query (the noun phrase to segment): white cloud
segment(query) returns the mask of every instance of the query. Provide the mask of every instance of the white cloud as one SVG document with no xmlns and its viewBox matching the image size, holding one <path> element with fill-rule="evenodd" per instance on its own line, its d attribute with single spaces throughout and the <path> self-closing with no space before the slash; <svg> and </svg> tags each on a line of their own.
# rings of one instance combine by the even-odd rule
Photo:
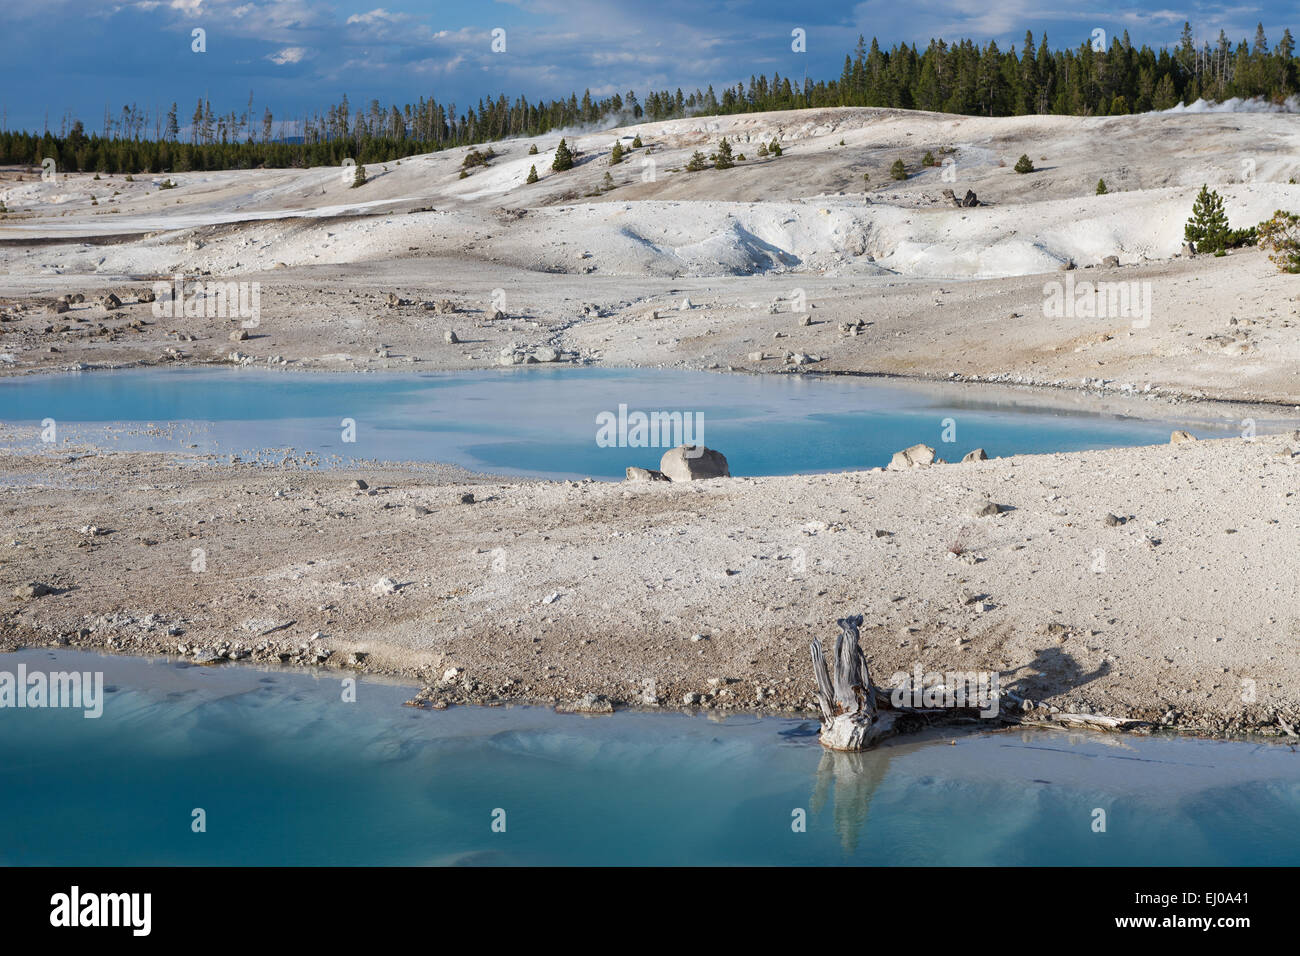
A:
<svg viewBox="0 0 1300 956">
<path fill-rule="evenodd" d="M 294 64 L 301 62 L 310 55 L 310 51 L 302 47 L 286 47 L 273 54 L 268 55 L 266 58 L 279 65 Z"/>
</svg>

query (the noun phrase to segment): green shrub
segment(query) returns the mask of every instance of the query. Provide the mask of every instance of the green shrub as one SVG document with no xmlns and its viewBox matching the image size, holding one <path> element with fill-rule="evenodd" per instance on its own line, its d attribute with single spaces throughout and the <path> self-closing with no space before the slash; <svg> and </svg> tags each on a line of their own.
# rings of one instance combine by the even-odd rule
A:
<svg viewBox="0 0 1300 956">
<path fill-rule="evenodd" d="M 904 164 L 900 157 L 890 166 L 890 172 L 891 178 L 897 181 L 907 180 L 908 175 Z"/>
<path fill-rule="evenodd" d="M 1103 195 L 1108 193 L 1108 190 L 1104 180 L 1099 178 L 1096 188 L 1096 195 Z"/>
<path fill-rule="evenodd" d="M 697 150 L 693 154 L 685 169 L 692 172 L 704 170 L 708 167 L 708 160 L 701 152 Z"/>
<path fill-rule="evenodd" d="M 1259 245 L 1270 251 L 1270 258 L 1283 273 L 1300 274 L 1300 215 L 1281 210 L 1277 210 L 1271 219 L 1260 224 L 1257 228 Z"/>
<path fill-rule="evenodd" d="M 539 180 L 535 165 L 532 165 L 526 179 L 526 183 L 531 184 L 538 182 Z"/>
<path fill-rule="evenodd" d="M 1022 154 L 1014 166 L 1014 172 L 1021 174 L 1026 174 L 1035 171 L 1033 163 L 1026 154 Z"/>
</svg>

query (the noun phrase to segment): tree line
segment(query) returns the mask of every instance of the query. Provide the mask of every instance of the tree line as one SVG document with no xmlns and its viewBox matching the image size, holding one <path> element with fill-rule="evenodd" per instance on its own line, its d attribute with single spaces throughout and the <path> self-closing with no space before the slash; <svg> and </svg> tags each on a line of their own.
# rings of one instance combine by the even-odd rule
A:
<svg viewBox="0 0 1300 956">
<path fill-rule="evenodd" d="M 1051 50 L 1045 33 L 1037 40 L 1027 31 L 1021 49 L 933 39 L 922 52 L 915 45 L 897 44 L 885 51 L 874 38 L 868 47 L 861 36 L 837 79 L 815 80 L 759 75 L 722 90 L 652 91 L 639 100 L 634 91 L 596 99 L 589 93 L 533 103 L 524 96 L 489 98 L 463 110 L 429 97 L 400 107 L 375 101 L 354 109 L 347 99 L 277 126 L 270 108 L 256 121 L 252 93 L 245 111 L 214 114 L 210 102 L 201 98 L 183 129 L 178 104 L 152 118 L 132 105 L 123 108 L 120 119 L 106 111 L 102 131 L 88 134 L 82 121 L 66 119 L 61 132 L 0 131 L 0 164 L 40 164 L 45 157 L 53 157 L 61 171 L 114 173 L 152 173 L 251 168 L 337 165 L 350 156 L 359 163 L 381 163 L 416 154 L 563 129 L 678 117 L 839 106 L 886 107 L 991 116 L 1038 114 L 1118 115 L 1168 109 L 1182 102 L 1260 97 L 1280 103 L 1300 90 L 1300 64 L 1289 28 L 1272 48 L 1261 25 L 1252 40 L 1232 43 L 1221 30 L 1217 42 L 1197 44 L 1187 23 L 1174 50 L 1132 46 L 1127 31 L 1107 44 L 1093 37 L 1076 48 Z"/>
</svg>

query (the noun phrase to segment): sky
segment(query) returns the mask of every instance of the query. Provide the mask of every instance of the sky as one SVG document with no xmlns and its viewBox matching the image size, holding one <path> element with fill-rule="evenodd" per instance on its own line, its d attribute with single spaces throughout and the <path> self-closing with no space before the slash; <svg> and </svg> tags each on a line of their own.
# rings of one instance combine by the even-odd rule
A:
<svg viewBox="0 0 1300 956">
<path fill-rule="evenodd" d="M 65 115 L 81 118 L 90 132 L 101 129 L 106 104 L 116 115 L 127 102 L 152 112 L 177 100 L 183 126 L 200 96 L 208 96 L 216 112 L 244 111 L 252 91 L 255 117 L 269 107 L 278 121 L 327 107 L 346 91 L 353 109 L 374 99 L 399 105 L 431 97 L 463 107 L 499 93 L 535 101 L 590 89 L 594 96 L 658 89 L 722 88 L 760 73 L 835 78 L 860 33 L 883 44 L 962 38 L 1020 47 L 1026 29 L 1047 34 L 1052 47 L 1077 46 L 1098 29 L 1156 47 L 1175 45 L 1186 19 L 1199 37 L 1213 41 L 1222 27 L 1233 41 L 1253 37 L 1257 21 L 1263 23 L 1271 45 L 1287 26 L 1300 37 L 1300 4 L 1295 0 L 1265 0 L 1237 5 L 1169 0 L 1138 7 L 1101 0 L 866 0 L 858 3 L 822 0 L 420 0 L 134 0 L 0 0 L 0 127 L 58 131 Z M 792 50 L 795 29 L 804 30 L 806 52 Z M 204 30 L 204 51 L 195 51 L 194 29 Z"/>
</svg>

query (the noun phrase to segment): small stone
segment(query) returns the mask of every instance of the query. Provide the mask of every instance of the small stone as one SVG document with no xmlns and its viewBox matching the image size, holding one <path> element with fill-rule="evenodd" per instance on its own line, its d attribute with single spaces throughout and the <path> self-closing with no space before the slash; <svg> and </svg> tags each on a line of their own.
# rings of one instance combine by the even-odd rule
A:
<svg viewBox="0 0 1300 956">
<path fill-rule="evenodd" d="M 1170 444 L 1177 444 L 1197 441 L 1196 437 L 1184 430 L 1176 430 L 1171 433 Z"/>
<path fill-rule="evenodd" d="M 985 500 L 974 508 L 973 514 L 977 517 L 984 517 L 997 515 L 1001 512 L 1002 508 L 997 504 L 989 500 Z"/>
<path fill-rule="evenodd" d="M 33 599 L 45 596 L 54 592 L 54 589 L 49 585 L 39 582 L 29 582 L 18 586 L 14 591 L 14 595 L 20 599 Z"/>
<path fill-rule="evenodd" d="M 477 502 L 473 493 L 466 492 L 459 495 L 458 498 L 458 502 L 462 504 L 473 504 Z"/>
<path fill-rule="evenodd" d="M 445 342 L 449 344 L 458 344 L 460 341 L 455 331 L 453 330 L 447 330 L 444 335 Z"/>
<path fill-rule="evenodd" d="M 966 454 L 960 461 L 965 462 L 982 461 L 989 459 L 983 448 L 977 448 Z"/>
<path fill-rule="evenodd" d="M 1103 519 L 1104 524 L 1109 527 L 1114 527 L 1122 525 L 1126 522 L 1127 519 L 1116 515 L 1112 513 L 1107 513 Z"/>
<path fill-rule="evenodd" d="M 370 487 L 365 480 L 357 479 L 352 482 L 352 487 L 357 490 L 366 490 Z"/>
</svg>

